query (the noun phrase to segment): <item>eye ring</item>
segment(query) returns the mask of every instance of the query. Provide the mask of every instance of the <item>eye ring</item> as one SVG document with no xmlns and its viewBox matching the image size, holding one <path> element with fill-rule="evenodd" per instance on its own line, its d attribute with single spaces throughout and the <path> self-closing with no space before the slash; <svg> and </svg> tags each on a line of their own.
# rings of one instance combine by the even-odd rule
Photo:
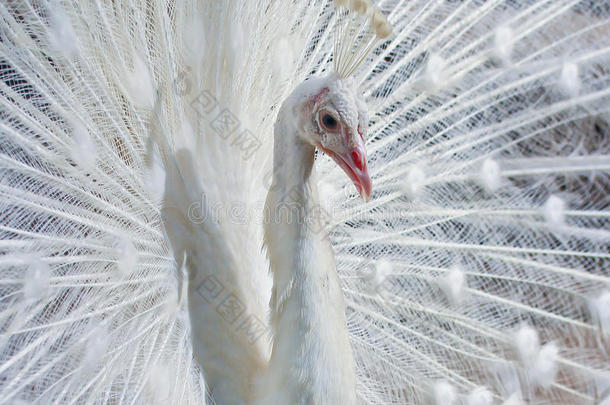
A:
<svg viewBox="0 0 610 405">
<path fill-rule="evenodd" d="M 326 110 L 322 110 L 318 116 L 318 121 L 320 125 L 324 130 L 329 131 L 335 131 L 338 129 L 339 125 L 338 119 L 331 113 Z"/>
</svg>

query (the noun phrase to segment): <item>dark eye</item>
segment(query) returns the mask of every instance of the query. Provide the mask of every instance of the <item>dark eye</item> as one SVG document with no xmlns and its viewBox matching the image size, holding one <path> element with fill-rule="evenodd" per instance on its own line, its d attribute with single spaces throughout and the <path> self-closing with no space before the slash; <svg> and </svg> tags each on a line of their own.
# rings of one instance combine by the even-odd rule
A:
<svg viewBox="0 0 610 405">
<path fill-rule="evenodd" d="M 328 130 L 333 130 L 337 129 L 338 123 L 335 117 L 328 113 L 324 113 L 321 119 L 321 123 L 324 128 Z"/>
</svg>

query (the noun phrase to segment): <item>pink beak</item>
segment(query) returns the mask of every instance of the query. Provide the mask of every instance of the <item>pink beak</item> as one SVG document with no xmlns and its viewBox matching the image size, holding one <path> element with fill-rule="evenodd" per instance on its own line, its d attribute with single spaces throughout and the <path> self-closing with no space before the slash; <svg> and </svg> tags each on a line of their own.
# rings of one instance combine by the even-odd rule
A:
<svg viewBox="0 0 610 405">
<path fill-rule="evenodd" d="M 365 202 L 369 201 L 372 189 L 372 183 L 368 172 L 365 147 L 362 139 L 358 138 L 357 145 L 352 148 L 346 147 L 341 151 L 335 151 L 319 146 L 321 150 L 332 158 L 344 171 L 352 181 L 362 198 Z"/>
</svg>

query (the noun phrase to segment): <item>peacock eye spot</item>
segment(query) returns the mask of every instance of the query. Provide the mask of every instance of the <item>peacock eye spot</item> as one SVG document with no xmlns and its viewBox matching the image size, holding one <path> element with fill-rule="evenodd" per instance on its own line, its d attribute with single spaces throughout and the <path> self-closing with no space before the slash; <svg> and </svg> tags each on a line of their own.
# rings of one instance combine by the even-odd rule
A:
<svg viewBox="0 0 610 405">
<path fill-rule="evenodd" d="M 337 119 L 330 114 L 328 113 L 324 113 L 321 119 L 321 123 L 324 129 L 332 131 L 332 130 L 336 130 L 338 126 L 338 122 Z"/>
</svg>

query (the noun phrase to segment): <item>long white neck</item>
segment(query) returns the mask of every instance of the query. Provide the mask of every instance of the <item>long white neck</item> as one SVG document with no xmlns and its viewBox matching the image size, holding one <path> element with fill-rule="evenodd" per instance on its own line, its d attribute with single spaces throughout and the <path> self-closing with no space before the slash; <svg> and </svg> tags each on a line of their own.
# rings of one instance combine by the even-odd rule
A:
<svg viewBox="0 0 610 405">
<path fill-rule="evenodd" d="M 258 401 L 267 404 L 333 404 L 349 405 L 356 404 L 354 362 L 347 332 L 344 301 L 335 266 L 333 253 L 326 231 L 308 221 L 315 214 L 318 201 L 316 185 L 313 179 L 314 148 L 300 139 L 292 122 L 294 116 L 288 99 L 280 111 L 275 128 L 274 161 L 273 183 L 266 202 L 265 238 L 274 282 L 271 301 L 271 325 L 274 336 L 272 351 L 266 375 L 261 383 L 261 391 L 265 393 Z"/>
</svg>

